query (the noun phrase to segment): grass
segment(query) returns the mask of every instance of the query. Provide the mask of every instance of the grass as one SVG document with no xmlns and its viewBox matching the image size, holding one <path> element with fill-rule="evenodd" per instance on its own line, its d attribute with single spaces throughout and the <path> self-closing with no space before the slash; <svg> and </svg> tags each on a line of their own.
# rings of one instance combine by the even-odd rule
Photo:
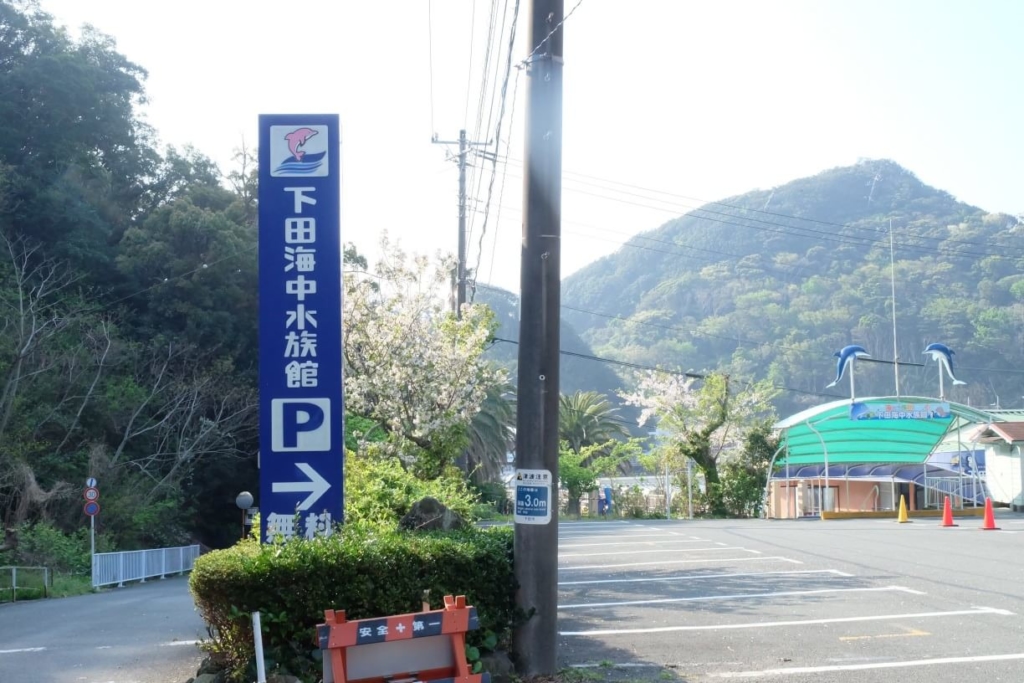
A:
<svg viewBox="0 0 1024 683">
<path fill-rule="evenodd" d="M 54 579 L 53 585 L 50 590 L 50 597 L 68 597 L 86 594 L 92 592 L 93 590 L 91 577 L 85 576 L 63 575 L 57 575 Z"/>
<path fill-rule="evenodd" d="M 92 591 L 91 578 L 86 576 L 62 575 L 58 574 L 53 577 L 52 585 L 44 592 L 42 573 L 22 569 L 18 574 L 18 588 L 15 596 L 11 588 L 9 574 L 0 575 L 0 603 L 10 602 L 16 598 L 16 601 L 43 599 L 44 597 L 57 598 L 86 594 Z"/>
</svg>

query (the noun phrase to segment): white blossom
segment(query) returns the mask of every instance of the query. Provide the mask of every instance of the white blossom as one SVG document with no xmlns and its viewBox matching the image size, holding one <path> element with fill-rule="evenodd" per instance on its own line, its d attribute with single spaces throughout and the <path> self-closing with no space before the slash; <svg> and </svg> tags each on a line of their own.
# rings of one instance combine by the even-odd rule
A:
<svg viewBox="0 0 1024 683">
<path fill-rule="evenodd" d="M 346 407 L 352 412 L 376 421 L 390 433 L 422 445 L 467 424 L 478 411 L 489 386 L 506 381 L 505 371 L 481 358 L 492 332 L 490 310 L 481 305 L 465 305 L 461 320 L 456 320 L 444 299 L 454 261 L 440 257 L 432 264 L 425 256 L 410 257 L 388 241 L 386 234 L 382 240 L 382 257 L 372 274 L 345 274 L 343 310 Z"/>
</svg>

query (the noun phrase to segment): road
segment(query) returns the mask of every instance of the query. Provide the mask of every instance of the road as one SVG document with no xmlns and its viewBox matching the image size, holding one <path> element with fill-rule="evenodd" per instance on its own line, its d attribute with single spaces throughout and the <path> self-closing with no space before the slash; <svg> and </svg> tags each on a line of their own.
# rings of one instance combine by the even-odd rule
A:
<svg viewBox="0 0 1024 683">
<path fill-rule="evenodd" d="M 194 643 L 206 635 L 205 627 L 195 608 L 184 576 L 69 598 L 0 604 L 0 683 L 182 683 L 195 675 L 202 655 Z"/>
<path fill-rule="evenodd" d="M 587 669 L 595 680 L 616 678 L 695 681 L 752 680 L 935 683 L 969 680 L 1024 681 L 1024 571 L 1019 564 L 1024 543 L 1024 516 L 1007 514 L 996 518 L 1003 531 L 980 531 L 981 519 L 959 519 L 960 528 L 939 528 L 939 520 L 918 519 L 907 525 L 888 520 L 632 522 L 562 523 L 559 538 L 559 663 Z"/>
<path fill-rule="evenodd" d="M 997 519 L 1002 531 L 979 531 L 980 519 L 960 519 L 960 528 L 942 529 L 937 520 L 917 519 L 904 526 L 889 520 L 808 521 L 586 522 L 559 525 L 559 664 L 584 669 L 588 680 L 670 680 L 705 683 L 728 680 L 772 681 L 941 683 L 968 680 L 1020 682 L 1024 677 L 1024 574 L 1020 564 L 1024 542 L 1024 515 L 1001 514 Z M 201 656 L 194 643 L 206 634 L 183 577 L 73 598 L 0 605 L 0 683 L 180 683 L 194 674 Z"/>
</svg>

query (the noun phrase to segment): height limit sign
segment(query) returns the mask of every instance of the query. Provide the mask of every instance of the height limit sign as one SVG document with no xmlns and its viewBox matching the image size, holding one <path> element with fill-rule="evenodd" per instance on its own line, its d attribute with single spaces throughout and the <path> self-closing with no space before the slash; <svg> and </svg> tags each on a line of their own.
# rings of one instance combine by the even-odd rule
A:
<svg viewBox="0 0 1024 683">
<path fill-rule="evenodd" d="M 535 469 L 520 469 L 516 471 L 515 508 L 514 523 L 519 524 L 549 524 L 552 517 L 551 509 L 552 503 L 552 477 L 550 471 Z"/>
</svg>

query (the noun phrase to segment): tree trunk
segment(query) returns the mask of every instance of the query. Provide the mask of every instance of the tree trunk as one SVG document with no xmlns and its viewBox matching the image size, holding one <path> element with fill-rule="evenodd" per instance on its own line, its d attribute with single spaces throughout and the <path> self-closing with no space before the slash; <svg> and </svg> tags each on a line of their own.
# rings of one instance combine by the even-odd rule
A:
<svg viewBox="0 0 1024 683">
<path fill-rule="evenodd" d="M 570 493 L 567 504 L 567 513 L 578 518 L 581 516 L 581 506 L 580 501 L 582 494 L 578 495 L 573 495 Z"/>
<path fill-rule="evenodd" d="M 706 496 L 709 510 L 714 517 L 724 517 L 729 515 L 722 495 L 721 484 L 716 462 L 710 459 L 704 464 L 698 462 L 698 465 L 704 474 L 706 485 Z"/>
<path fill-rule="evenodd" d="M 9 528 L 5 530 L 5 536 L 3 545 L 0 545 L 0 552 L 17 549 L 18 543 L 18 538 L 16 529 Z"/>
</svg>

